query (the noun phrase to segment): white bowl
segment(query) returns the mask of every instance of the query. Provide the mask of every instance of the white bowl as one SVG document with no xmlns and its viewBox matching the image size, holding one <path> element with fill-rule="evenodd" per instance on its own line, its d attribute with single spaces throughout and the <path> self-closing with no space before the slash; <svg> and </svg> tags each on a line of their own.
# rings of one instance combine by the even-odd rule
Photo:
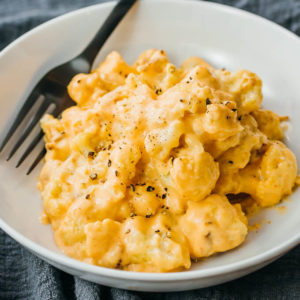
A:
<svg viewBox="0 0 300 300">
<path fill-rule="evenodd" d="M 217 67 L 225 67 L 232 70 L 246 68 L 255 72 L 264 80 L 264 106 L 284 115 L 291 116 L 291 124 L 287 132 L 287 141 L 300 162 L 300 135 L 295 131 L 300 124 L 298 115 L 300 104 L 299 73 L 300 67 L 300 39 L 286 30 L 266 20 L 240 10 L 220 5 L 197 1 L 167 0 L 147 0 L 136 4 L 102 49 L 97 61 L 104 58 L 110 51 L 117 50 L 131 63 L 142 50 L 153 47 L 166 50 L 171 60 L 178 64 L 185 58 L 191 55 L 198 55 Z M 287 207 L 285 213 L 279 213 L 275 208 L 265 210 L 249 222 L 262 222 L 262 227 L 257 231 L 250 232 L 244 244 L 236 249 L 213 257 L 193 265 L 189 271 L 163 274 L 139 273 L 109 269 L 86 264 L 67 257 L 55 246 L 50 226 L 41 225 L 38 218 L 43 205 L 35 185 L 41 166 L 30 176 L 25 176 L 25 172 L 30 163 L 30 159 L 19 169 L 13 168 L 20 153 L 9 163 L 4 161 L 12 142 L 0 157 L 0 225 L 3 230 L 28 249 L 40 257 L 58 268 L 87 280 L 106 285 L 120 288 L 143 291 L 177 291 L 205 287 L 225 282 L 249 273 L 262 267 L 276 259 L 298 244 L 300 240 L 299 189 L 283 205 Z M 51 68 L 77 55 L 93 36 L 115 3 L 111 2 L 82 9 L 57 18 L 38 27 L 23 36 L 6 48 L 0 55 L 0 127 L 3 135 L 16 110 L 39 78 Z"/>
</svg>

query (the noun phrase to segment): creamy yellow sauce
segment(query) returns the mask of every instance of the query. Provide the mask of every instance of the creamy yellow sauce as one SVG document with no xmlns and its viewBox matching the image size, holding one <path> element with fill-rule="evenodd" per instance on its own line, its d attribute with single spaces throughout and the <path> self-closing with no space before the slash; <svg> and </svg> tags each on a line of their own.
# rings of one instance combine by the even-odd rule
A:
<svg viewBox="0 0 300 300">
<path fill-rule="evenodd" d="M 244 241 L 248 231 L 247 220 L 238 201 L 230 202 L 225 195 L 245 193 L 260 207 L 272 206 L 291 193 L 297 174 L 297 164 L 294 154 L 280 141 L 283 137 L 279 116 L 271 111 L 261 109 L 262 95 L 262 82 L 256 74 L 243 70 L 232 73 L 226 70 L 215 69 L 199 58 L 192 57 L 184 61 L 179 69 L 170 63 L 164 51 L 149 50 L 141 54 L 132 66 L 127 65 L 117 52 L 112 52 L 100 66 L 90 74 L 80 74 L 74 77 L 68 87 L 69 95 L 78 104 L 63 112 L 61 120 L 46 114 L 41 122 L 45 135 L 47 153 L 38 186 L 42 196 L 44 208 L 43 220 L 51 223 L 57 244 L 67 255 L 91 264 L 134 271 L 153 272 L 166 272 L 188 269 L 191 265 L 191 260 L 205 257 L 237 247 Z"/>
</svg>

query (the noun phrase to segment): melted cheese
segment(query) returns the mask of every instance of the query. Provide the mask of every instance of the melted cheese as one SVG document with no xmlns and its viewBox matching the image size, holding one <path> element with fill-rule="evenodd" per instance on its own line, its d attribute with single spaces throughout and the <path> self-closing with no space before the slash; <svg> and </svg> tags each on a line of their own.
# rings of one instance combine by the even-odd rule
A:
<svg viewBox="0 0 300 300">
<path fill-rule="evenodd" d="M 226 70 L 216 70 L 199 58 L 192 57 L 183 62 L 180 69 L 170 63 L 164 51 L 148 50 L 142 54 L 132 66 L 127 65 L 118 53 L 112 52 L 100 66 L 90 74 L 80 74 L 74 77 L 68 87 L 69 95 L 78 104 L 64 111 L 60 120 L 48 115 L 44 116 L 41 123 L 44 131 L 47 151 L 45 162 L 38 185 L 44 202 L 44 219 L 50 222 L 54 231 L 56 243 L 68 255 L 91 264 L 134 271 L 167 272 L 189 268 L 193 259 L 204 257 L 229 250 L 241 244 L 247 235 L 247 220 L 239 204 L 232 204 L 227 200 L 226 194 L 248 193 L 259 206 L 274 205 L 292 191 L 297 176 L 297 165 L 294 155 L 283 143 L 276 141 L 283 137 L 279 117 L 273 112 L 260 109 L 262 100 L 261 81 L 255 74 L 244 70 L 231 73 Z"/>
</svg>

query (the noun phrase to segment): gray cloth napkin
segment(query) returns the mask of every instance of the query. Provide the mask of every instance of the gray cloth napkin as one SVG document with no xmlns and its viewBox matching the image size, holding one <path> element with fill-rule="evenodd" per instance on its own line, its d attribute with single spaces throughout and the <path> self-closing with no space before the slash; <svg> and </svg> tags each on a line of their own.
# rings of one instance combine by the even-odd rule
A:
<svg viewBox="0 0 300 300">
<path fill-rule="evenodd" d="M 84 300 L 109 299 L 131 300 L 144 299 L 156 300 L 161 299 L 171 300 L 184 299 L 275 299 L 300 299 L 300 246 L 295 248 L 282 258 L 261 270 L 237 280 L 214 287 L 185 292 L 169 293 L 146 293 L 127 291 L 114 288 L 110 288 L 91 283 L 69 275 L 51 266 L 33 255 L 0 230 L 0 299 L 80 299 Z M 82 7 L 102 2 L 102 0 L 0 0 L 0 50 L 22 34 L 41 23 L 69 11 Z M 215 2 L 226 4 L 241 8 L 263 16 L 276 22 L 294 32 L 300 36 L 300 0 L 216 0 Z"/>
</svg>

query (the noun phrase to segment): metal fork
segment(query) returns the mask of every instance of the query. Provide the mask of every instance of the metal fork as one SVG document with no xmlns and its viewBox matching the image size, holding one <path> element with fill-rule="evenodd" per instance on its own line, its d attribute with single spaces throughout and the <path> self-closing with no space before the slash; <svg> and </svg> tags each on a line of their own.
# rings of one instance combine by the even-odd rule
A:
<svg viewBox="0 0 300 300">
<path fill-rule="evenodd" d="M 122 19 L 137 0 L 120 0 L 114 8 L 92 40 L 82 52 L 81 54 L 69 61 L 52 69 L 43 77 L 39 81 L 33 89 L 24 103 L 8 132 L 4 138 L 0 146 L 0 153 L 12 136 L 38 99 L 40 95 L 44 96 L 42 102 L 34 116 L 29 119 L 21 135 L 14 145 L 7 159 L 10 160 L 34 128 L 51 104 L 55 104 L 55 108 L 50 112 L 54 117 L 58 117 L 63 110 L 75 104 L 68 95 L 66 87 L 73 76 L 79 73 L 85 73 L 90 72 L 93 62 L 100 49 Z M 38 134 L 33 139 L 17 163 L 16 167 L 19 167 L 43 137 L 43 133 L 41 129 Z M 34 161 L 27 172 L 27 176 L 33 170 L 44 156 L 46 152 L 45 147 L 39 154 Z"/>
</svg>

